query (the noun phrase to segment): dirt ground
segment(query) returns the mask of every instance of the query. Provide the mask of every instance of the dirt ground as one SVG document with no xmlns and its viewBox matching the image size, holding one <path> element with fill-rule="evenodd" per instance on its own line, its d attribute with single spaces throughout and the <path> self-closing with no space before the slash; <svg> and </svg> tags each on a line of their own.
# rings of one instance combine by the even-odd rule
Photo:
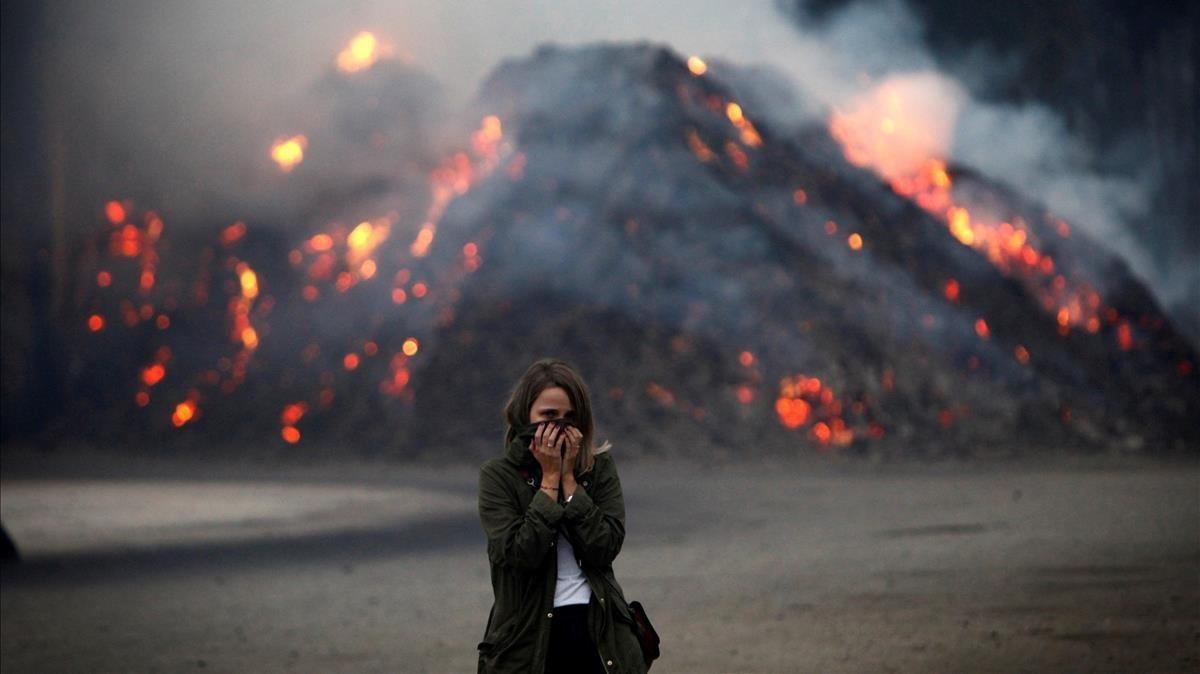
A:
<svg viewBox="0 0 1200 674">
<path fill-rule="evenodd" d="M 882 466 L 812 462 L 716 465 L 623 459 L 617 454 L 629 521 L 624 548 L 614 567 L 628 598 L 642 601 L 663 638 L 663 655 L 652 672 L 1200 672 L 1200 465 L 1086 461 Z M 0 602 L 0 667 L 5 672 L 472 672 L 491 601 L 485 546 L 475 510 L 476 465 L 352 465 L 273 468 L 263 464 L 116 463 L 109 459 L 45 459 L 6 451 L 0 485 L 0 516 L 26 556 L 22 563 L 3 567 Z"/>
</svg>

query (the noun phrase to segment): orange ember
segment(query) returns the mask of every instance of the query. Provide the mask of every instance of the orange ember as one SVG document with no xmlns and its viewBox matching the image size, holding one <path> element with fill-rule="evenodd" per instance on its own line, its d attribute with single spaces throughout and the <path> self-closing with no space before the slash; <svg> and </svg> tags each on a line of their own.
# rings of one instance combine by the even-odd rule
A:
<svg viewBox="0 0 1200 674">
<path fill-rule="evenodd" d="M 729 102 L 726 107 L 726 114 L 730 121 L 739 131 L 742 142 L 751 148 L 761 146 L 762 142 L 757 130 L 749 120 L 745 118 L 744 113 L 740 105 L 734 102 Z"/>
<path fill-rule="evenodd" d="M 283 426 L 294 426 L 298 423 L 308 410 L 307 404 L 303 402 L 287 404 L 281 413 L 280 419 Z"/>
<path fill-rule="evenodd" d="M 811 432 L 814 438 L 821 444 L 827 444 L 830 440 L 832 436 L 832 432 L 829 425 L 824 422 L 817 422 L 813 427 Z"/>
<path fill-rule="evenodd" d="M 196 411 L 196 403 L 190 399 L 180 403 L 176 406 L 171 418 L 173 425 L 177 427 L 181 427 L 193 419 Z"/>
<path fill-rule="evenodd" d="M 698 76 L 704 75 L 707 71 L 708 68 L 705 62 L 700 58 L 696 56 L 692 56 L 687 59 L 687 66 L 689 70 L 693 75 Z"/>
<path fill-rule="evenodd" d="M 376 37 L 371 32 L 363 31 L 354 36 L 346 47 L 337 55 L 336 62 L 338 69 L 346 73 L 359 72 L 368 69 L 376 63 L 383 54 L 383 50 Z"/>
<path fill-rule="evenodd" d="M 956 302 L 959 300 L 960 290 L 960 286 L 957 280 L 953 279 L 948 279 L 944 285 L 944 294 L 947 299 L 952 302 Z"/>
<path fill-rule="evenodd" d="M 105 288 L 110 286 L 112 281 L 112 275 L 107 271 L 100 271 L 97 275 L 97 285 L 100 287 Z"/>
<path fill-rule="evenodd" d="M 1022 345 L 1017 345 L 1014 349 L 1014 356 L 1019 363 L 1026 364 L 1030 361 L 1030 352 Z"/>
<path fill-rule="evenodd" d="M 220 243 L 224 246 L 229 246 L 243 238 L 246 232 L 246 228 L 245 224 L 239 221 L 228 226 L 223 229 L 219 237 Z"/>
<path fill-rule="evenodd" d="M 802 399 L 794 398 L 778 398 L 776 402 L 775 408 L 781 423 L 786 427 L 790 429 L 800 428 L 807 420 L 811 407 L 807 402 Z"/>
<path fill-rule="evenodd" d="M 315 252 L 321 252 L 330 250 L 333 245 L 333 238 L 327 234 L 322 233 L 313 236 L 308 240 L 307 245 L 309 249 Z"/>
<path fill-rule="evenodd" d="M 280 138 L 275 140 L 271 148 L 270 154 L 272 158 L 283 172 L 289 172 L 303 161 L 305 151 L 308 142 L 305 135 L 297 135 L 289 138 Z"/>
<path fill-rule="evenodd" d="M 687 143 L 690 149 L 701 163 L 710 163 L 716 159 L 716 155 L 706 143 L 699 136 L 695 129 L 689 128 L 685 133 Z"/>
<path fill-rule="evenodd" d="M 156 363 L 142 370 L 141 377 L 144 384 L 149 387 L 153 387 L 163 379 L 166 373 L 165 368 L 162 364 Z"/>
<path fill-rule="evenodd" d="M 97 314 L 89 316 L 87 323 L 89 331 L 98 332 L 104 329 L 105 325 L 105 321 L 103 317 Z"/>
<path fill-rule="evenodd" d="M 360 359 L 358 355 L 354 353 L 349 353 L 343 357 L 343 366 L 348 371 L 353 371 L 360 365 Z"/>
<path fill-rule="evenodd" d="M 114 225 L 118 225 L 124 222 L 126 217 L 126 210 L 120 202 L 114 200 L 106 203 L 105 208 L 105 214 L 110 223 Z"/>
<path fill-rule="evenodd" d="M 863 238 L 857 233 L 851 233 L 847 239 L 847 244 L 849 248 L 855 251 L 861 250 L 863 246 Z"/>
<path fill-rule="evenodd" d="M 1134 342 L 1130 326 L 1126 321 L 1119 324 L 1117 331 L 1117 339 L 1120 350 L 1127 351 L 1133 348 Z"/>
<path fill-rule="evenodd" d="M 295 444 L 299 442 L 301 438 L 301 434 L 299 430 L 292 426 L 284 426 L 281 430 L 281 436 L 283 440 L 289 444 Z"/>
<path fill-rule="evenodd" d="M 975 321 L 974 326 L 975 331 L 978 336 L 983 339 L 990 339 L 990 329 L 987 323 L 983 318 L 980 318 Z"/>
<path fill-rule="evenodd" d="M 755 359 L 753 355 L 750 351 L 742 351 L 739 355 L 739 363 L 744 367 L 751 367 L 754 363 Z"/>
<path fill-rule="evenodd" d="M 417 339 L 410 337 L 403 342 L 402 351 L 405 355 L 410 357 L 415 355 L 419 349 L 419 343 Z"/>
</svg>

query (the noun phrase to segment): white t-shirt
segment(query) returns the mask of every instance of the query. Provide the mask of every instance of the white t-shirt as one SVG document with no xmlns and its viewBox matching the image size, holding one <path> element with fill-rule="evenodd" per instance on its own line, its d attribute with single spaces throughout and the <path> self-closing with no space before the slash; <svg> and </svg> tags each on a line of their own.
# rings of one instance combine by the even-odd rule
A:
<svg viewBox="0 0 1200 674">
<path fill-rule="evenodd" d="M 557 551 L 557 580 L 555 588 L 554 607 L 576 604 L 586 604 L 590 602 L 591 592 L 587 581 L 576 560 L 573 548 L 565 536 L 560 532 L 556 543 Z"/>
</svg>

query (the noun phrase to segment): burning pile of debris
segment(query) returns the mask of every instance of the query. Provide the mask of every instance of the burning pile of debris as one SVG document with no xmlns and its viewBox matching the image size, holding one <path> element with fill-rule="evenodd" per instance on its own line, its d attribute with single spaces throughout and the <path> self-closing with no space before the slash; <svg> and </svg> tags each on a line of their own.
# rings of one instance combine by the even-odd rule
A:
<svg viewBox="0 0 1200 674">
<path fill-rule="evenodd" d="M 478 94 L 479 124 L 460 150 L 390 173 L 382 160 L 353 186 L 288 216 L 313 224 L 301 238 L 267 222 L 223 222 L 210 241 L 170 241 L 160 216 L 122 200 L 107 204 L 104 248 L 88 259 L 88 286 L 80 290 L 87 333 L 71 343 L 75 383 L 63 431 L 113 438 L 178 436 L 259 442 L 345 444 L 376 451 L 492 453 L 501 438 L 500 409 L 512 382 L 535 357 L 561 355 L 580 367 L 592 386 L 602 434 L 638 452 L 874 451 L 926 455 L 1033 446 L 1187 449 L 1199 440 L 1200 390 L 1195 354 L 1123 264 L 1065 221 L 965 167 L 949 166 L 937 156 L 894 155 L 895 136 L 920 131 L 887 89 L 821 124 L 785 132 L 755 108 L 751 74 L 645 44 L 547 48 L 496 69 Z M 367 79 L 370 64 L 335 76 L 347 100 L 384 100 L 396 77 Z M 314 141 L 281 136 L 273 158 L 301 180 Z M 367 115 L 353 125 L 367 152 L 386 157 L 399 124 L 373 126 Z M 428 181 L 413 199 L 417 169 Z"/>
</svg>

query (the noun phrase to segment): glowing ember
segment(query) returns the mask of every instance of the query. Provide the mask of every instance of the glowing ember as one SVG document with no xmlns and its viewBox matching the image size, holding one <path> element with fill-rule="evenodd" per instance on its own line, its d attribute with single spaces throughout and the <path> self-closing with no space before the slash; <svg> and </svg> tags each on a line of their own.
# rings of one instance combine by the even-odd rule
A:
<svg viewBox="0 0 1200 674">
<path fill-rule="evenodd" d="M 114 200 L 106 203 L 105 208 L 105 214 L 110 223 L 114 225 L 118 225 L 124 222 L 126 217 L 126 213 L 125 209 L 120 202 Z"/>
<path fill-rule="evenodd" d="M 173 425 L 177 427 L 181 427 L 194 419 L 196 411 L 196 405 L 194 401 L 189 399 L 178 404 L 175 408 L 171 418 Z"/>
<path fill-rule="evenodd" d="M 711 149 L 699 136 L 695 129 L 689 128 L 685 133 L 687 143 L 690 149 L 700 162 L 705 163 L 710 163 L 716 159 L 716 155 Z"/>
<path fill-rule="evenodd" d="M 1130 326 L 1127 322 L 1123 322 L 1118 326 L 1117 333 L 1117 339 L 1119 348 L 1124 351 L 1132 350 L 1134 343 Z"/>
<path fill-rule="evenodd" d="M 806 423 L 811 407 L 807 402 L 801 399 L 779 398 L 776 402 L 775 408 L 782 424 L 789 429 L 793 429 L 798 428 Z"/>
<path fill-rule="evenodd" d="M 415 355 L 419 349 L 419 343 L 417 339 L 410 337 L 403 342 L 402 351 L 405 355 L 410 357 Z"/>
<path fill-rule="evenodd" d="M 290 172 L 294 167 L 302 162 L 304 157 L 304 151 L 307 147 L 307 138 L 303 135 L 297 135 L 289 138 L 276 139 L 271 148 L 271 157 L 283 172 Z"/>
<path fill-rule="evenodd" d="M 359 72 L 368 69 L 377 62 L 384 52 L 377 39 L 372 33 L 364 31 L 359 33 L 352 38 L 350 42 L 337 56 L 336 61 L 338 69 L 346 73 Z"/>
<path fill-rule="evenodd" d="M 863 238 L 857 233 L 852 233 L 847 238 L 847 244 L 850 249 L 856 251 L 861 250 L 863 246 Z"/>
<path fill-rule="evenodd" d="M 287 404 L 281 413 L 281 424 L 289 426 L 293 426 L 297 424 L 307 411 L 308 407 L 306 403 L 302 402 Z"/>
<path fill-rule="evenodd" d="M 141 376 L 142 381 L 147 387 L 152 387 L 159 383 L 164 377 L 166 373 L 165 367 L 161 364 L 157 363 L 143 369 Z"/>
<path fill-rule="evenodd" d="M 295 444 L 299 442 L 301 438 L 301 434 L 299 430 L 292 426 L 284 426 L 281 430 L 281 436 L 284 441 L 290 444 Z"/>
<path fill-rule="evenodd" d="M 99 287 L 106 288 L 110 286 L 112 281 L 112 277 L 110 273 L 106 271 L 100 271 L 97 275 L 97 284 Z"/>
<path fill-rule="evenodd" d="M 257 276 L 253 270 L 243 263 L 238 269 L 239 277 L 243 296 L 249 299 L 253 299 L 257 297 L 258 293 L 258 287 Z"/>
<path fill-rule="evenodd" d="M 220 243 L 224 246 L 229 246 L 235 243 L 244 237 L 246 230 L 245 224 L 239 221 L 234 223 L 223 229 L 219 237 Z"/>
<path fill-rule="evenodd" d="M 708 68 L 706 63 L 700 58 L 696 56 L 692 56 L 687 59 L 687 66 L 689 70 L 693 75 L 698 76 L 704 75 L 707 71 Z"/>
<path fill-rule="evenodd" d="M 87 323 L 88 329 L 93 332 L 98 332 L 104 329 L 105 325 L 105 321 L 103 317 L 97 314 L 89 316 Z"/>
<path fill-rule="evenodd" d="M 734 102 L 729 102 L 726 107 L 726 114 L 731 122 L 739 131 L 742 142 L 750 147 L 759 147 L 762 143 L 761 138 L 752 123 L 746 118 L 740 105 Z"/>
<path fill-rule="evenodd" d="M 739 363 L 744 367 L 751 367 L 754 363 L 755 359 L 753 355 L 750 351 L 742 351 L 739 355 Z"/>
<path fill-rule="evenodd" d="M 944 285 L 944 293 L 947 299 L 952 302 L 956 302 L 959 300 L 960 286 L 957 280 L 953 279 L 948 279 Z"/>
<path fill-rule="evenodd" d="M 1022 345 L 1017 345 L 1014 350 L 1014 356 L 1019 363 L 1026 364 L 1030 361 L 1030 352 Z"/>
<path fill-rule="evenodd" d="M 354 353 L 349 353 L 344 356 L 343 363 L 344 368 L 348 371 L 356 370 L 360 363 L 360 359 L 358 355 Z"/>
<path fill-rule="evenodd" d="M 980 318 L 975 321 L 974 326 L 975 331 L 978 336 L 983 339 L 988 339 L 990 336 L 990 329 L 987 323 L 983 318 Z"/>
</svg>

